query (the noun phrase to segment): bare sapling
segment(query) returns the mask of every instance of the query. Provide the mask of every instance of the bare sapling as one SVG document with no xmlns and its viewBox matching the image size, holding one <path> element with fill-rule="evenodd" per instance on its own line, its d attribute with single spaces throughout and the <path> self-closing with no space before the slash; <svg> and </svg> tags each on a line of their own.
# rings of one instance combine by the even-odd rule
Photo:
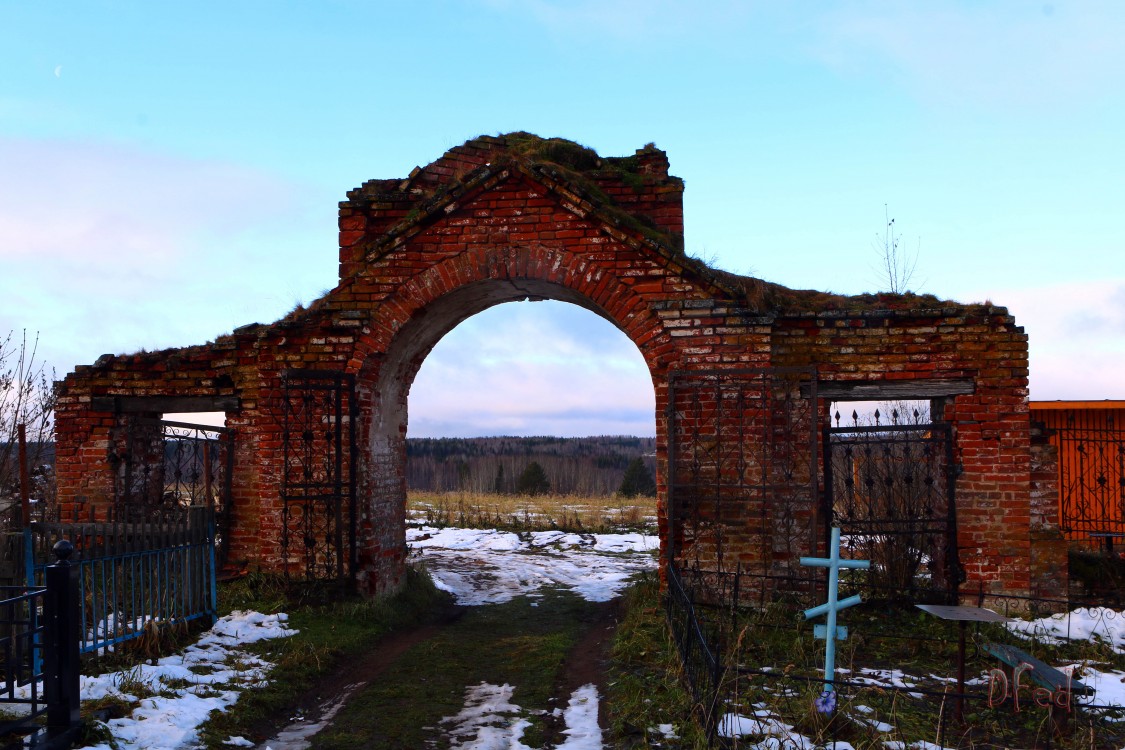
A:
<svg viewBox="0 0 1125 750">
<path fill-rule="evenodd" d="M 50 500 L 42 496 L 51 486 L 50 467 L 46 465 L 51 453 L 55 396 L 52 384 L 55 375 L 38 356 L 38 335 L 29 340 L 26 330 L 17 335 L 14 331 L 0 338 L 0 512 L 5 518 L 19 509 L 20 479 L 19 442 L 21 430 L 26 440 L 26 458 L 36 500 Z"/>
</svg>

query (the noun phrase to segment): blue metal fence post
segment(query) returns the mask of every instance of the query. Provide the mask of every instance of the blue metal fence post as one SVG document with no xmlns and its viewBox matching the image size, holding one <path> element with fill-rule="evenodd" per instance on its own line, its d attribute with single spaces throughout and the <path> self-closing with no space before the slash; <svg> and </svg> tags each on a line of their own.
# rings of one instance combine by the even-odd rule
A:
<svg viewBox="0 0 1125 750">
<path fill-rule="evenodd" d="M 25 570 L 26 586 L 33 589 L 36 585 L 35 576 L 34 534 L 30 527 L 25 527 L 23 531 L 24 566 Z"/>
<path fill-rule="evenodd" d="M 55 544 L 53 549 L 58 561 L 46 569 L 46 596 L 44 606 L 44 695 L 48 706 L 47 715 L 48 739 L 61 738 L 75 731 L 80 724 L 79 655 L 79 568 L 70 564 L 69 559 L 74 550 L 72 543 L 64 539 Z"/>
</svg>

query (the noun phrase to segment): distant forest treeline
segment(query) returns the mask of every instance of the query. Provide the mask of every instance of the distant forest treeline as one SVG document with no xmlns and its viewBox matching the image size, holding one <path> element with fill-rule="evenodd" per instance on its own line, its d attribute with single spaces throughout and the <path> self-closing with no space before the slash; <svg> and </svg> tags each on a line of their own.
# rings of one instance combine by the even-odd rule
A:
<svg viewBox="0 0 1125 750">
<path fill-rule="evenodd" d="M 538 437 L 414 438 L 407 439 L 407 485 L 412 490 L 444 492 L 459 491 L 479 493 L 515 493 L 517 481 L 530 463 L 537 462 L 544 470 L 552 492 L 559 494 L 585 496 L 614 494 L 620 488 L 627 465 L 636 458 L 642 458 L 650 473 L 655 471 L 655 439 L 623 436 L 599 436 L 579 438 Z"/>
<path fill-rule="evenodd" d="M 579 438 L 533 437 L 441 438 L 411 438 L 407 440 L 407 484 L 411 490 L 443 492 L 517 493 L 517 480 L 533 461 L 543 468 L 552 493 L 581 496 L 608 495 L 618 492 L 630 461 L 640 457 L 651 476 L 655 477 L 655 439 L 624 436 L 597 436 Z M 29 463 L 34 467 L 54 464 L 54 442 L 29 443 Z M 11 463 L 9 473 L 14 480 L 18 479 L 14 447 L 0 442 L 0 449 L 11 447 L 11 451 L 0 450 L 0 459 Z M 0 497 L 18 489 L 18 484 L 0 487 Z"/>
</svg>

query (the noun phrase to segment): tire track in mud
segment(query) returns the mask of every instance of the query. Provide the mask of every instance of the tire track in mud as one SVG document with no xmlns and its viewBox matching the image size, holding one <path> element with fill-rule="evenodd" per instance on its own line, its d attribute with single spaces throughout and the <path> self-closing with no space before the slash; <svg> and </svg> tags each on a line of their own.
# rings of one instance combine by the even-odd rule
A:
<svg viewBox="0 0 1125 750">
<path fill-rule="evenodd" d="M 434 626 L 390 638 L 368 657 L 347 665 L 312 688 L 300 708 L 301 726 L 268 744 L 274 750 L 302 750 L 309 746 L 333 750 L 361 746 L 373 749 L 493 747 L 495 739 L 508 738 L 498 748 L 601 748 L 599 728 L 607 727 L 603 709 L 609 651 L 624 604 L 620 596 L 632 574 L 653 567 L 653 539 L 640 534 L 578 534 L 555 531 L 523 533 L 426 527 L 413 530 L 409 536 L 414 557 L 426 565 L 439 587 L 451 592 L 464 607 Z"/>
</svg>

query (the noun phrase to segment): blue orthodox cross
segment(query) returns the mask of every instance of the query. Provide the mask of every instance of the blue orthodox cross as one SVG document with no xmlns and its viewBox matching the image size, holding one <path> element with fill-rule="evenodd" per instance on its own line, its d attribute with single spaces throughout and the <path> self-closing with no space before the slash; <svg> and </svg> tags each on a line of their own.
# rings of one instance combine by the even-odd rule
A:
<svg viewBox="0 0 1125 750">
<path fill-rule="evenodd" d="M 837 638 L 846 638 L 846 629 L 836 627 L 837 612 L 861 602 L 860 595 L 854 595 L 842 600 L 838 600 L 838 574 L 840 568 L 859 569 L 869 569 L 870 560 L 842 560 L 839 553 L 840 529 L 832 527 L 829 558 L 800 557 L 800 565 L 829 568 L 828 602 L 804 611 L 805 620 L 827 614 L 827 624 L 823 632 L 826 640 L 825 683 L 825 698 L 834 691 L 834 677 L 835 645 Z M 821 626 L 816 626 L 816 636 L 820 638 Z"/>
</svg>

